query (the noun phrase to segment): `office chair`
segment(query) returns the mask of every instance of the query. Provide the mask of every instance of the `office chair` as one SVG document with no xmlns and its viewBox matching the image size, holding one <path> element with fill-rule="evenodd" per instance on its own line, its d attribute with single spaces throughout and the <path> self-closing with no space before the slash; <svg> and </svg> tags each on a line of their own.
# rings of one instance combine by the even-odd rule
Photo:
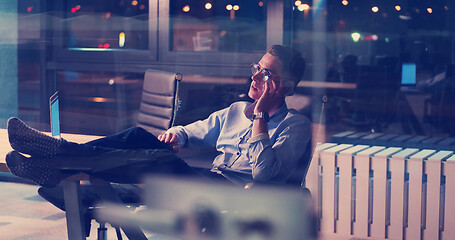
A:
<svg viewBox="0 0 455 240">
<path fill-rule="evenodd" d="M 455 91 L 455 65 L 447 65 L 446 68 L 446 74 L 445 78 L 437 82 L 427 86 L 427 91 L 428 95 L 425 101 L 424 112 L 424 121 L 428 122 L 437 129 L 442 132 L 446 133 L 450 136 L 455 136 L 455 129 L 453 128 L 455 121 L 455 101 L 454 97 Z"/>
<path fill-rule="evenodd" d="M 135 207 L 141 204 L 139 189 L 129 185 L 114 185 L 102 179 L 90 176 L 92 185 L 88 189 L 88 186 L 79 186 L 79 179 L 73 180 L 64 180 L 63 184 L 64 203 L 59 202 L 52 196 L 52 192 L 44 188 L 39 189 L 40 195 L 58 207 L 66 211 L 67 216 L 68 234 L 69 239 L 84 239 L 90 232 L 90 224 L 92 219 L 98 220 L 94 216 L 94 210 L 93 203 L 99 201 L 106 201 L 129 205 Z M 173 74 L 169 75 L 162 72 L 152 71 L 147 71 L 145 78 L 143 94 L 138 121 L 138 125 L 146 129 L 155 134 L 159 134 L 163 132 L 172 125 L 178 105 L 178 101 L 176 96 L 171 97 L 167 94 L 163 94 L 161 90 L 155 88 L 169 88 L 176 87 L 172 94 L 177 94 L 178 88 L 178 82 L 181 76 Z M 309 143 L 306 154 L 302 158 L 297 169 L 286 184 L 301 186 L 301 182 L 307 170 L 311 156 L 311 143 Z M 147 239 L 139 228 L 127 228 L 120 226 L 129 239 Z M 98 239 L 105 239 L 106 230 L 104 222 L 100 222 L 100 227 L 98 230 Z M 159 79 L 162 77 L 170 81 L 175 81 L 175 85 L 163 83 L 156 85 L 153 80 Z M 119 227 L 115 226 L 118 238 L 122 238 Z M 171 107 L 168 109 L 158 109 L 166 103 Z M 308 189 L 302 187 L 302 191 L 309 193 Z M 90 195 L 88 200 L 81 197 L 86 195 Z M 171 116 L 164 121 L 162 117 Z"/>
<path fill-rule="evenodd" d="M 80 175 L 63 180 L 62 185 L 64 199 L 64 203 L 59 201 L 62 192 L 54 189 L 49 189 L 42 187 L 38 191 L 41 196 L 56 206 L 66 212 L 68 239 L 86 239 L 90 233 L 91 220 L 95 218 L 93 212 L 96 202 L 103 201 L 118 203 L 127 203 L 134 207 L 140 205 L 140 196 L 136 187 L 132 185 L 114 185 L 107 181 L 89 174 L 91 186 L 80 186 Z M 169 128 L 172 127 L 178 107 L 178 93 L 179 83 L 182 79 L 182 75 L 177 73 L 172 73 L 154 70 L 147 70 L 145 74 L 143 86 L 142 97 L 138 117 L 137 125 L 151 132 L 156 136 L 164 132 Z M 139 228 L 123 227 L 121 228 L 129 239 L 147 239 L 142 231 Z M 73 162 L 68 164 L 63 171 L 73 173 L 77 173 L 81 171 L 88 170 L 85 166 Z M 100 226 L 98 229 L 98 239 L 106 239 L 106 230 L 104 222 L 99 222 Z M 122 237 L 119 226 L 115 226 L 118 238 L 122 240 Z"/>
<path fill-rule="evenodd" d="M 353 97 L 344 104 L 346 118 L 341 120 L 354 127 L 358 131 L 369 131 L 382 132 L 388 125 L 392 119 L 395 112 L 393 109 L 395 107 L 399 91 L 399 78 L 392 72 L 388 72 L 388 69 L 384 66 L 360 66 L 356 82 L 357 86 Z"/>
<path fill-rule="evenodd" d="M 142 127 L 156 136 L 164 132 L 169 128 L 173 126 L 175 118 L 179 105 L 178 93 L 179 91 L 179 83 L 182 79 L 182 75 L 180 74 L 171 73 L 153 70 L 147 70 L 145 74 L 141 103 L 139 111 L 137 126 Z"/>
<path fill-rule="evenodd" d="M 304 198 L 313 200 L 310 190 L 306 186 L 305 180 L 311 163 L 313 160 L 313 155 L 315 150 L 314 139 L 319 140 L 321 136 L 322 132 L 321 126 L 323 125 L 326 118 L 327 112 L 326 105 L 328 101 L 327 95 L 323 95 L 321 99 L 321 107 L 317 124 L 313 124 L 312 135 L 309 142 L 306 147 L 306 150 L 304 154 L 301 158 L 295 170 L 292 174 L 283 185 L 293 188 L 298 188 Z M 310 217 L 310 220 L 308 228 L 311 230 L 310 235 L 313 239 L 318 239 L 318 213 L 314 211 Z M 261 185 L 265 183 L 260 183 L 250 182 L 245 185 L 245 189 L 249 189 L 254 187 L 257 185 Z M 315 202 L 309 203 L 313 206 L 315 206 Z M 297 112 L 303 113 L 302 109 Z"/>
</svg>

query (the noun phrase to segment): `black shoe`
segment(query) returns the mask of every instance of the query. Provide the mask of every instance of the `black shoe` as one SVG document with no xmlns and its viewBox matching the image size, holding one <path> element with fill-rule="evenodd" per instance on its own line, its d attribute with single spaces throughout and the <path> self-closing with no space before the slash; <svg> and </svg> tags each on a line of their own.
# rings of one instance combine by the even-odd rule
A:
<svg viewBox="0 0 455 240">
<path fill-rule="evenodd" d="M 19 177 L 27 179 L 37 183 L 38 184 L 47 187 L 55 187 L 59 182 L 70 175 L 60 173 L 60 169 L 53 168 L 53 161 L 56 159 L 40 158 L 34 157 L 28 158 L 15 151 L 9 152 L 6 157 L 6 163 L 11 173 Z"/>
<path fill-rule="evenodd" d="M 59 153 L 60 147 L 64 140 L 52 137 L 45 134 L 28 126 L 23 122 L 17 118 L 10 118 L 7 123 L 7 127 L 8 135 L 11 147 L 17 151 L 23 153 L 38 157 L 51 158 L 55 156 Z"/>
</svg>

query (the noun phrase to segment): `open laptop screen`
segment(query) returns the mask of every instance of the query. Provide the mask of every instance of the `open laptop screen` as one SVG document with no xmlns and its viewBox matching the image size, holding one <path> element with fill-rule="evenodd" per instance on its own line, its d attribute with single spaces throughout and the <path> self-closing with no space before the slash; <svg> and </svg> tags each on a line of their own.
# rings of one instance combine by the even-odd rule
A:
<svg viewBox="0 0 455 240">
<path fill-rule="evenodd" d="M 402 72 L 401 85 L 404 86 L 415 86 L 416 84 L 416 64 L 414 63 L 403 63 L 402 66 Z"/>
<path fill-rule="evenodd" d="M 59 106 L 58 91 L 51 96 L 49 100 L 50 108 L 50 116 L 51 130 L 52 136 L 56 136 L 60 137 L 60 129 L 59 110 Z"/>
</svg>

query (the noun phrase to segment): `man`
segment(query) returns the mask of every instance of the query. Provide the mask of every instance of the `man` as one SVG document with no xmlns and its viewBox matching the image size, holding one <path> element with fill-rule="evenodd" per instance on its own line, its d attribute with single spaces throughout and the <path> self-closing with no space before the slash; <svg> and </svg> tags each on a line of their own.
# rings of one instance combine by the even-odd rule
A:
<svg viewBox="0 0 455 240">
<path fill-rule="evenodd" d="M 82 161 L 105 165 L 114 164 L 123 160 L 138 163 L 129 174 L 127 166 L 114 170 L 98 171 L 99 175 L 112 181 L 119 181 L 141 175 L 136 172 L 141 169 L 141 173 L 160 172 L 194 176 L 199 176 L 201 172 L 190 167 L 182 160 L 170 154 L 169 148 L 176 152 L 182 147 L 193 147 L 203 144 L 214 146 L 220 153 L 213 162 L 211 171 L 201 173 L 207 176 L 235 176 L 245 181 L 283 182 L 287 180 L 304 154 L 311 139 L 311 123 L 306 117 L 288 109 L 285 103 L 285 96 L 292 94 L 295 87 L 304 74 L 305 62 L 300 53 L 289 47 L 278 45 L 270 47 L 258 63 L 252 65 L 252 81 L 248 94 L 255 102 L 237 102 L 226 108 L 210 115 L 207 119 L 184 126 L 176 126 L 156 138 L 141 128 L 136 127 L 114 135 L 84 144 L 77 144 L 49 137 L 27 126 L 16 118 L 10 119 L 8 123 L 9 140 L 14 151 L 8 154 L 6 158 L 7 164 L 13 174 L 29 179 L 46 186 L 54 186 L 67 176 L 58 171 L 61 161 Z M 19 153 L 30 154 L 30 159 Z"/>
</svg>

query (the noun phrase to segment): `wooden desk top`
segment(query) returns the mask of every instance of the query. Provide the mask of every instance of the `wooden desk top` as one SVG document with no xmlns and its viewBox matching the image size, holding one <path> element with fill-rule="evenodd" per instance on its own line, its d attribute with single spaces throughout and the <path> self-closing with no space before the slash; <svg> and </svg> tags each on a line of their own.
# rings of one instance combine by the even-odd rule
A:
<svg viewBox="0 0 455 240">
<path fill-rule="evenodd" d="M 9 142 L 6 129 L 0 129 L 0 172 L 8 171 L 7 170 L 5 161 L 5 157 L 7 153 L 13 150 L 10 145 Z M 67 140 L 70 141 L 74 142 L 81 143 L 87 142 L 101 137 L 99 136 L 92 135 L 70 134 L 62 133 L 62 137 Z M 50 136 L 50 133 L 46 133 L 49 134 Z"/>
<path fill-rule="evenodd" d="M 331 82 L 321 82 L 309 81 L 305 81 L 301 80 L 297 86 L 297 87 L 316 88 L 325 88 L 332 89 L 330 88 L 337 89 L 354 89 L 356 88 L 356 84 L 355 83 L 351 83 Z"/>
<path fill-rule="evenodd" d="M 214 77 L 198 75 L 185 75 L 183 81 L 187 83 L 193 83 L 216 84 L 245 84 L 249 82 L 248 78 L 244 77 Z M 355 89 L 357 84 L 353 83 L 329 82 L 318 82 L 305 80 L 301 80 L 297 86 L 297 87 L 310 88 L 317 88 L 340 89 Z"/>
<path fill-rule="evenodd" d="M 214 77 L 210 76 L 194 75 L 185 75 L 184 74 L 182 83 L 187 83 L 208 84 L 245 84 L 248 82 L 248 78 L 244 77 Z"/>
</svg>

